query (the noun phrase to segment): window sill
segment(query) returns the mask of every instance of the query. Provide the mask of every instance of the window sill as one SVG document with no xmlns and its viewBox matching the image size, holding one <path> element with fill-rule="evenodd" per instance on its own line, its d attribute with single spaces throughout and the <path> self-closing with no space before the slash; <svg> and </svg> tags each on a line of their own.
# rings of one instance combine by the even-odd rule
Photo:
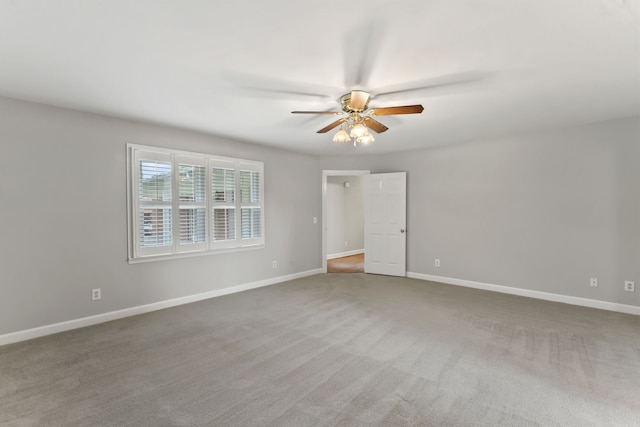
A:
<svg viewBox="0 0 640 427">
<path fill-rule="evenodd" d="M 261 249 L 265 249 L 265 244 L 260 244 L 256 245 L 248 246 L 237 248 L 231 248 L 203 251 L 184 252 L 182 253 L 159 255 L 152 255 L 134 258 L 128 258 L 128 264 L 134 264 L 175 259 L 196 257 L 221 254 L 224 253 L 234 253 L 247 251 Z"/>
</svg>

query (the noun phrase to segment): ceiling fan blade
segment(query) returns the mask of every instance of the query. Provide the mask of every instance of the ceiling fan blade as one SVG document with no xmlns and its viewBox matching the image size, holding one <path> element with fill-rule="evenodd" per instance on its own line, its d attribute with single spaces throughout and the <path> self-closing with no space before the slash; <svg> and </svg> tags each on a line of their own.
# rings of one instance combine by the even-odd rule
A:
<svg viewBox="0 0 640 427">
<path fill-rule="evenodd" d="M 405 114 L 417 114 L 421 113 L 424 109 L 422 105 L 418 104 L 417 105 L 413 105 L 392 107 L 378 108 L 370 110 L 370 114 L 376 116 L 392 115 Z"/>
<path fill-rule="evenodd" d="M 433 78 L 396 85 L 381 88 L 375 91 L 375 98 L 378 99 L 388 96 L 410 92 L 416 92 L 426 90 L 447 89 L 451 90 L 458 86 L 462 86 L 483 81 L 490 78 L 489 73 L 474 71 L 469 72 L 456 73 Z"/>
<path fill-rule="evenodd" d="M 345 87 L 366 87 L 368 83 L 381 46 L 385 27 L 384 21 L 379 19 L 375 19 L 363 25 L 353 28 L 347 32 L 344 42 Z"/>
<path fill-rule="evenodd" d="M 253 87 L 244 87 L 243 89 L 250 91 L 254 93 L 257 92 L 262 93 L 268 96 L 268 94 L 278 94 L 291 95 L 299 97 L 305 97 L 323 99 L 328 99 L 332 98 L 329 95 L 325 94 L 304 91 L 300 91 L 281 89 L 273 89 Z"/>
<path fill-rule="evenodd" d="M 374 119 L 369 117 L 365 117 L 363 120 L 364 123 L 367 127 L 376 132 L 380 133 L 384 132 L 389 129 L 386 126 Z"/>
<path fill-rule="evenodd" d="M 306 97 L 322 99 L 332 99 L 334 93 L 339 93 L 341 89 L 328 86 L 323 86 L 311 83 L 279 80 L 258 75 L 245 74 L 240 72 L 228 70 L 221 75 L 234 86 L 237 88 L 245 90 L 255 94 L 261 94 L 264 96 L 289 95 L 301 97 Z"/>
<path fill-rule="evenodd" d="M 292 114 L 321 114 L 338 115 L 343 114 L 342 112 L 330 111 L 292 111 Z"/>
<path fill-rule="evenodd" d="M 338 120 L 317 131 L 317 133 L 325 133 L 333 129 L 341 124 L 347 120 L 344 118 L 342 118 Z"/>
<path fill-rule="evenodd" d="M 363 91 L 355 90 L 351 92 L 349 104 L 352 109 L 358 111 L 362 111 L 367 107 L 370 96 L 367 92 Z"/>
</svg>

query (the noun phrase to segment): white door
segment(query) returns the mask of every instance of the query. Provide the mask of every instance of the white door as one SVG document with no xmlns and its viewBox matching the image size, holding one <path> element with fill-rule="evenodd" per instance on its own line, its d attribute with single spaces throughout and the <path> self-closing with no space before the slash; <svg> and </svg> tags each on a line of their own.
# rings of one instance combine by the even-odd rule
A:
<svg viewBox="0 0 640 427">
<path fill-rule="evenodd" d="M 401 276 L 406 276 L 406 171 L 396 173 L 373 174 L 364 176 L 365 198 L 365 273 Z"/>
</svg>

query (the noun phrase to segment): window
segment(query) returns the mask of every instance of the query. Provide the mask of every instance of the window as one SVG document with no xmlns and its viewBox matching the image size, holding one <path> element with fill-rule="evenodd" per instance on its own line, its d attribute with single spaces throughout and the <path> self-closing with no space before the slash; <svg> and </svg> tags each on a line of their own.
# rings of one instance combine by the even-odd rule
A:
<svg viewBox="0 0 640 427">
<path fill-rule="evenodd" d="M 260 247 L 264 246 L 264 213 L 263 162 L 258 162 L 134 145 L 128 145 L 129 181 L 129 261 L 165 258 L 184 254 L 205 253 Z"/>
</svg>

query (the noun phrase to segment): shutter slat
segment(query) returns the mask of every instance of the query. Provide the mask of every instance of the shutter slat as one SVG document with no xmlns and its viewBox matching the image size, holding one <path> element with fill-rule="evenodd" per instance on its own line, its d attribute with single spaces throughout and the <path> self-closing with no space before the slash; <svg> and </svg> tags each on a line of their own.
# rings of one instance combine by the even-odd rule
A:
<svg viewBox="0 0 640 427">
<path fill-rule="evenodd" d="M 206 208 L 202 207 L 190 208 L 183 208 L 181 207 L 179 211 L 179 226 L 180 244 L 191 244 L 206 242 Z"/>
<path fill-rule="evenodd" d="M 140 169 L 139 180 L 139 200 L 144 201 L 171 201 L 171 163 L 152 160 L 141 160 L 139 165 Z"/>
<path fill-rule="evenodd" d="M 243 207 L 241 210 L 241 227 L 242 239 L 247 239 L 258 238 L 262 236 L 261 223 L 261 207 Z"/>
<path fill-rule="evenodd" d="M 140 239 L 140 247 L 155 247 L 170 246 L 172 243 L 172 227 L 171 208 L 161 207 L 141 207 L 139 217 L 141 234 Z"/>
<path fill-rule="evenodd" d="M 235 173 L 234 169 L 222 168 L 212 168 L 212 200 L 215 202 L 222 202 L 231 203 L 235 202 Z"/>
<path fill-rule="evenodd" d="M 227 207 L 223 208 L 214 208 L 212 221 L 213 225 L 212 240 L 215 242 L 229 240 L 235 240 L 236 236 L 236 231 L 235 208 L 230 208 Z"/>
<path fill-rule="evenodd" d="M 181 201 L 187 201 L 204 202 L 206 195 L 205 179 L 206 169 L 204 166 L 184 164 L 179 164 L 179 195 Z"/>
</svg>

